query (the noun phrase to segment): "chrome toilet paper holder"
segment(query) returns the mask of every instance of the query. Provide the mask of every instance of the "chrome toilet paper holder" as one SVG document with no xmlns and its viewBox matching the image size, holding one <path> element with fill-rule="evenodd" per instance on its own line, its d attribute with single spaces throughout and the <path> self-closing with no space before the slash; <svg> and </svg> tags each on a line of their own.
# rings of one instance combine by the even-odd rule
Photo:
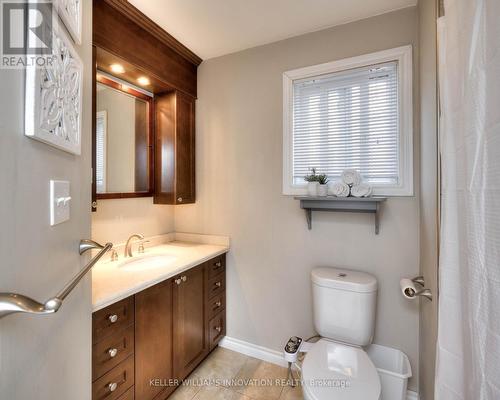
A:
<svg viewBox="0 0 500 400">
<path fill-rule="evenodd" d="M 412 282 L 422 287 L 420 288 L 422 289 L 414 291 L 412 288 L 407 288 L 405 289 L 405 293 L 409 298 L 413 298 L 419 296 L 425 297 L 426 298 L 431 301 L 432 301 L 432 294 L 430 290 L 431 289 L 425 288 L 425 281 L 423 276 L 418 276 L 410 280 L 412 281 Z"/>
</svg>

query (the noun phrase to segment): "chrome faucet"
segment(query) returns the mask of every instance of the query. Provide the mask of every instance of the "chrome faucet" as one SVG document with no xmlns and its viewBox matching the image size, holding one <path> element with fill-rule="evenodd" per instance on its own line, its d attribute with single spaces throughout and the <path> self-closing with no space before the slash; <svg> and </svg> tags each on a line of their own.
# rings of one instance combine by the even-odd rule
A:
<svg viewBox="0 0 500 400">
<path fill-rule="evenodd" d="M 140 234 L 134 234 L 130 236 L 126 243 L 126 244 L 124 252 L 124 257 L 131 257 L 133 256 L 132 249 L 132 240 L 135 239 L 144 240 L 144 236 Z"/>
</svg>

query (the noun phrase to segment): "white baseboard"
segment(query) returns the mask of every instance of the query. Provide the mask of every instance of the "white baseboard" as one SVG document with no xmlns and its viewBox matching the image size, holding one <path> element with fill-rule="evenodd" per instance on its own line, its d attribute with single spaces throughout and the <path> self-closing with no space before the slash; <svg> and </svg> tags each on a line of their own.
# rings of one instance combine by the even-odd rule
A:
<svg viewBox="0 0 500 400">
<path fill-rule="evenodd" d="M 419 400 L 419 396 L 417 392 L 412 391 L 408 390 L 407 393 L 406 400 Z"/>
<path fill-rule="evenodd" d="M 286 367 L 287 363 L 283 357 L 281 352 L 257 345 L 238 339 L 226 336 L 219 342 L 219 346 L 245 355 L 281 366 Z M 419 400 L 419 396 L 417 392 L 408 390 L 407 393 L 406 400 Z"/>
<path fill-rule="evenodd" d="M 274 350 L 237 339 L 226 336 L 219 342 L 219 346 L 242 354 L 262 360 L 274 364 L 286 367 L 287 363 L 284 359 L 282 353 Z"/>
</svg>

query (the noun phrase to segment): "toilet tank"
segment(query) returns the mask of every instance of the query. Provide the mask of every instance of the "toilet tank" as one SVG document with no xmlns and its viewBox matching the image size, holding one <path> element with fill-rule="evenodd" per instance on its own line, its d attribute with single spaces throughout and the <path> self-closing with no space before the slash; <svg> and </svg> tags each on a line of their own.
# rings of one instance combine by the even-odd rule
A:
<svg viewBox="0 0 500 400">
<path fill-rule="evenodd" d="M 353 345 L 364 346 L 372 342 L 375 324 L 377 285 L 376 277 L 367 273 L 345 269 L 322 267 L 313 269 L 311 274 L 313 295 L 314 321 L 316 331 L 323 337 Z"/>
</svg>

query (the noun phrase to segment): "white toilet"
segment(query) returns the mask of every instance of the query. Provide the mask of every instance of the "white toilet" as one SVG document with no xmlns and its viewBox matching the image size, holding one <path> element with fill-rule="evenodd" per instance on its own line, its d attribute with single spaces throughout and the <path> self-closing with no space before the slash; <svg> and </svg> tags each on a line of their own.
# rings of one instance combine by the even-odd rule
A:
<svg viewBox="0 0 500 400">
<path fill-rule="evenodd" d="M 305 400 L 379 400 L 381 391 L 380 378 L 374 365 L 362 347 L 371 344 L 374 330 L 376 307 L 377 281 L 371 274 L 349 270 L 332 268 L 316 268 L 311 273 L 313 292 L 314 322 L 316 330 L 322 337 L 319 341 L 309 346 L 302 365 L 302 383 Z"/>
</svg>

